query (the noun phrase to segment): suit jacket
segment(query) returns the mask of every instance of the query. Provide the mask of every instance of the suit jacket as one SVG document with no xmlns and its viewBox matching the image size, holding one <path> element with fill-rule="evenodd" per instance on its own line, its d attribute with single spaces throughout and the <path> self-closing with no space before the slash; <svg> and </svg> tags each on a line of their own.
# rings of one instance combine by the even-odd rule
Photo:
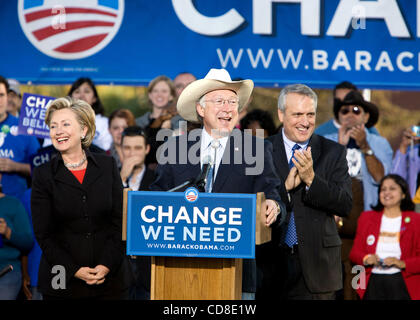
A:
<svg viewBox="0 0 420 320">
<path fill-rule="evenodd" d="M 281 193 L 282 199 L 287 205 L 289 211 L 294 210 L 295 222 L 298 239 L 299 257 L 305 282 L 309 290 L 313 293 L 323 293 L 339 290 L 342 286 L 341 249 L 341 240 L 338 234 L 334 216 L 347 216 L 351 209 L 352 205 L 351 180 L 348 171 L 345 147 L 313 133 L 308 146 L 311 146 L 315 177 L 310 188 L 307 190 L 303 182 L 296 188 L 290 192 L 291 201 L 289 203 L 287 193 Z M 273 158 L 277 173 L 284 182 L 289 174 L 289 168 L 282 133 L 267 138 L 273 143 Z M 284 241 L 290 215 L 289 214 L 278 235 L 277 240 L 280 246 L 284 245 Z"/>
<path fill-rule="evenodd" d="M 271 153 L 271 143 L 259 139 L 245 134 L 239 130 L 234 129 L 227 143 L 212 189 L 212 193 L 251 193 L 264 192 L 267 199 L 272 199 L 278 202 L 281 207 L 281 213 L 273 226 L 274 228 L 279 227 L 284 220 L 286 211 L 284 205 L 281 200 L 277 189 L 282 187 L 282 185 L 274 169 Z M 195 147 L 197 163 L 192 165 L 190 157 L 184 164 L 170 164 L 158 165 L 157 170 L 157 176 L 155 181 L 151 186 L 151 190 L 169 190 L 180 185 L 189 179 L 195 179 L 200 173 L 200 136 L 197 136 L 197 141 L 188 141 L 186 150 L 190 156 Z M 261 174 L 255 175 L 246 175 L 246 168 L 253 168 L 256 164 L 246 164 L 245 153 L 252 150 L 255 155 L 256 146 L 258 139 L 260 143 L 264 143 L 264 149 L 263 170 Z M 256 270 L 255 261 L 250 261 L 244 260 L 243 292 L 255 292 L 256 288 Z M 179 145 L 181 137 L 177 137 L 167 141 L 167 148 L 172 155 L 176 154 L 177 158 L 182 151 Z M 239 158 L 243 161 L 234 161 Z M 250 140 L 251 144 L 247 144 Z"/>
<path fill-rule="evenodd" d="M 34 169 L 31 203 L 34 230 L 36 238 L 42 250 L 42 256 L 39 269 L 39 283 L 40 291 L 44 294 L 72 298 L 99 296 L 118 297 L 119 292 L 128 287 L 131 278 L 131 273 L 125 257 L 123 242 L 121 238 L 122 228 L 122 184 L 116 164 L 113 158 L 103 154 L 94 154 L 86 151 L 88 162 L 82 185 L 65 166 L 60 153 L 44 164 Z M 94 267 L 100 264 L 105 265 L 110 271 L 104 283 L 100 285 L 89 286 L 84 281 L 73 277 L 80 267 Z M 56 289 L 52 288 L 53 278 L 58 275 L 52 273 L 52 268 L 57 265 L 63 266 L 65 270 L 65 289 Z"/>
<path fill-rule="evenodd" d="M 406 264 L 406 268 L 401 272 L 412 300 L 420 300 L 420 218 L 419 214 L 411 211 L 406 211 L 402 213 L 402 219 L 400 233 L 400 238 L 401 258 Z M 375 254 L 379 236 L 383 212 L 371 211 L 364 211 L 359 219 L 356 236 L 353 247 L 350 253 L 350 259 L 354 264 L 363 265 L 363 258 L 368 254 Z M 365 283 L 367 287 L 372 270 L 372 266 L 367 266 L 365 270 L 366 281 Z M 362 299 L 365 293 L 365 289 L 360 288 L 356 291 Z M 368 238 L 373 240 L 368 243 Z"/>
</svg>

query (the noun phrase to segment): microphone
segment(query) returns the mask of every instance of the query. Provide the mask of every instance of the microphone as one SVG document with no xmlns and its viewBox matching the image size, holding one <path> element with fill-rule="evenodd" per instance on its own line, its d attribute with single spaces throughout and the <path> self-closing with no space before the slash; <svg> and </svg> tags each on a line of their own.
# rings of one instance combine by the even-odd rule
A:
<svg viewBox="0 0 420 320">
<path fill-rule="evenodd" d="M 0 278 L 9 272 L 13 270 L 13 266 L 11 265 L 9 265 L 5 267 L 0 271 Z"/>
<path fill-rule="evenodd" d="M 203 164 L 202 169 L 200 173 L 194 182 L 195 186 L 196 185 L 200 192 L 204 192 L 208 174 L 213 164 L 213 158 L 209 155 L 207 155 L 203 160 Z"/>
</svg>

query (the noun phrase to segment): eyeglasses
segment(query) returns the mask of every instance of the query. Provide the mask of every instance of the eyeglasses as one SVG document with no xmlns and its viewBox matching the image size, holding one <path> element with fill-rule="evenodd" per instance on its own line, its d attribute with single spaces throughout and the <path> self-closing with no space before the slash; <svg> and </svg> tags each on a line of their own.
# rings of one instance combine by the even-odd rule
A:
<svg viewBox="0 0 420 320">
<path fill-rule="evenodd" d="M 354 107 L 347 108 L 345 107 L 341 108 L 339 112 L 343 115 L 345 115 L 349 113 L 350 112 L 351 112 L 356 115 L 362 114 L 361 113 L 361 108 L 357 106 L 352 106 Z"/>
<path fill-rule="evenodd" d="M 205 100 L 205 102 L 211 102 L 215 104 L 213 105 L 220 106 L 224 105 L 225 102 L 227 102 L 229 106 L 234 107 L 238 106 L 239 100 L 237 99 L 223 99 L 219 98 L 221 99 L 209 100 Z"/>
</svg>

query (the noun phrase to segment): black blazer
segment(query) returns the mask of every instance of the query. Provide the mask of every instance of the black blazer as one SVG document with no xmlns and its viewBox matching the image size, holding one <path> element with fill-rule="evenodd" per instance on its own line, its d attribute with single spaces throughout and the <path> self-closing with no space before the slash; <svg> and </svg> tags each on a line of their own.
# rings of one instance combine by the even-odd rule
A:
<svg viewBox="0 0 420 320">
<path fill-rule="evenodd" d="M 345 217 L 349 214 L 352 204 L 351 180 L 348 174 L 348 168 L 346 158 L 346 148 L 336 143 L 313 133 L 309 143 L 312 150 L 312 154 L 315 177 L 311 186 L 307 192 L 304 183 L 290 192 L 292 202 L 288 201 L 287 194 L 283 193 L 281 195 L 288 208 L 289 212 L 286 223 L 282 225 L 279 240 L 279 245 L 283 245 L 291 210 L 294 212 L 296 229 L 298 238 L 299 257 L 305 282 L 309 290 L 313 293 L 323 293 L 339 290 L 342 286 L 341 249 L 341 240 L 337 231 L 334 215 Z M 281 130 L 280 133 L 268 138 L 273 143 L 273 159 L 278 175 L 285 181 L 289 172 L 289 168 L 282 134 Z"/>
<path fill-rule="evenodd" d="M 82 185 L 66 167 L 65 168 L 60 152 L 48 162 L 34 169 L 31 203 L 34 230 L 36 238 L 42 250 L 42 255 L 39 271 L 39 290 L 44 294 L 69 298 L 96 297 L 110 297 L 119 298 L 119 293 L 129 286 L 132 274 L 126 261 L 122 239 L 122 182 L 115 161 L 112 157 L 102 154 L 86 152 L 88 164 Z M 80 267 L 94 267 L 101 264 L 111 269 L 102 285 L 89 286 L 84 281 L 73 277 Z M 58 275 L 52 273 L 52 267 L 59 264 L 65 268 L 65 289 L 53 289 L 52 284 L 53 277 Z"/>
<path fill-rule="evenodd" d="M 276 221 L 272 226 L 272 230 L 278 228 L 282 224 L 286 217 L 286 209 L 279 195 L 278 190 L 283 186 L 275 171 L 273 164 L 271 143 L 243 133 L 240 130 L 234 129 L 227 143 L 217 174 L 212 190 L 213 193 L 253 193 L 264 192 L 267 199 L 272 199 L 278 202 L 281 208 L 281 212 Z M 158 165 L 157 170 L 157 176 L 155 181 L 151 186 L 151 190 L 169 190 L 192 178 L 196 178 L 200 173 L 200 142 L 201 135 L 198 135 L 196 141 L 188 141 L 186 150 L 182 152 L 179 146 L 181 139 L 186 137 L 177 137 L 169 140 L 165 146 L 169 153 L 165 155 L 175 157 L 179 160 L 187 154 L 191 157 L 191 153 L 195 150 L 198 163 L 191 163 L 191 158 L 185 158 L 186 163 L 182 164 L 177 163 Z M 245 259 L 243 270 L 243 292 L 255 292 L 257 284 L 257 273 L 255 261 Z M 262 161 L 258 162 L 262 171 L 261 173 L 254 175 L 247 174 L 246 169 L 255 167 L 257 165 L 248 158 L 251 150 L 253 155 L 259 156 Z M 256 151 L 260 151 L 256 147 L 258 139 L 263 145 L 263 149 L 261 153 L 256 155 Z"/>
</svg>

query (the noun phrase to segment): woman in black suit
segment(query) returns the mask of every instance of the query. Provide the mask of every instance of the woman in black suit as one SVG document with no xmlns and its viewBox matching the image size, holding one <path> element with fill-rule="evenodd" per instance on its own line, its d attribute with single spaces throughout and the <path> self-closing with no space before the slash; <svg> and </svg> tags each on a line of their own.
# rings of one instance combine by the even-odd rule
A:
<svg viewBox="0 0 420 320">
<path fill-rule="evenodd" d="M 39 269 L 39 288 L 45 299 L 91 298 L 96 299 L 124 299 L 128 297 L 128 290 L 131 274 L 128 267 L 121 238 L 122 210 L 122 185 L 118 170 L 114 159 L 106 155 L 88 152 L 88 149 L 95 135 L 95 114 L 90 105 L 81 100 L 74 100 L 67 97 L 54 100 L 47 110 L 45 120 L 50 129 L 51 141 L 59 153 L 48 162 L 34 170 L 32 196 L 31 201 L 34 231 L 43 253 Z"/>
</svg>

